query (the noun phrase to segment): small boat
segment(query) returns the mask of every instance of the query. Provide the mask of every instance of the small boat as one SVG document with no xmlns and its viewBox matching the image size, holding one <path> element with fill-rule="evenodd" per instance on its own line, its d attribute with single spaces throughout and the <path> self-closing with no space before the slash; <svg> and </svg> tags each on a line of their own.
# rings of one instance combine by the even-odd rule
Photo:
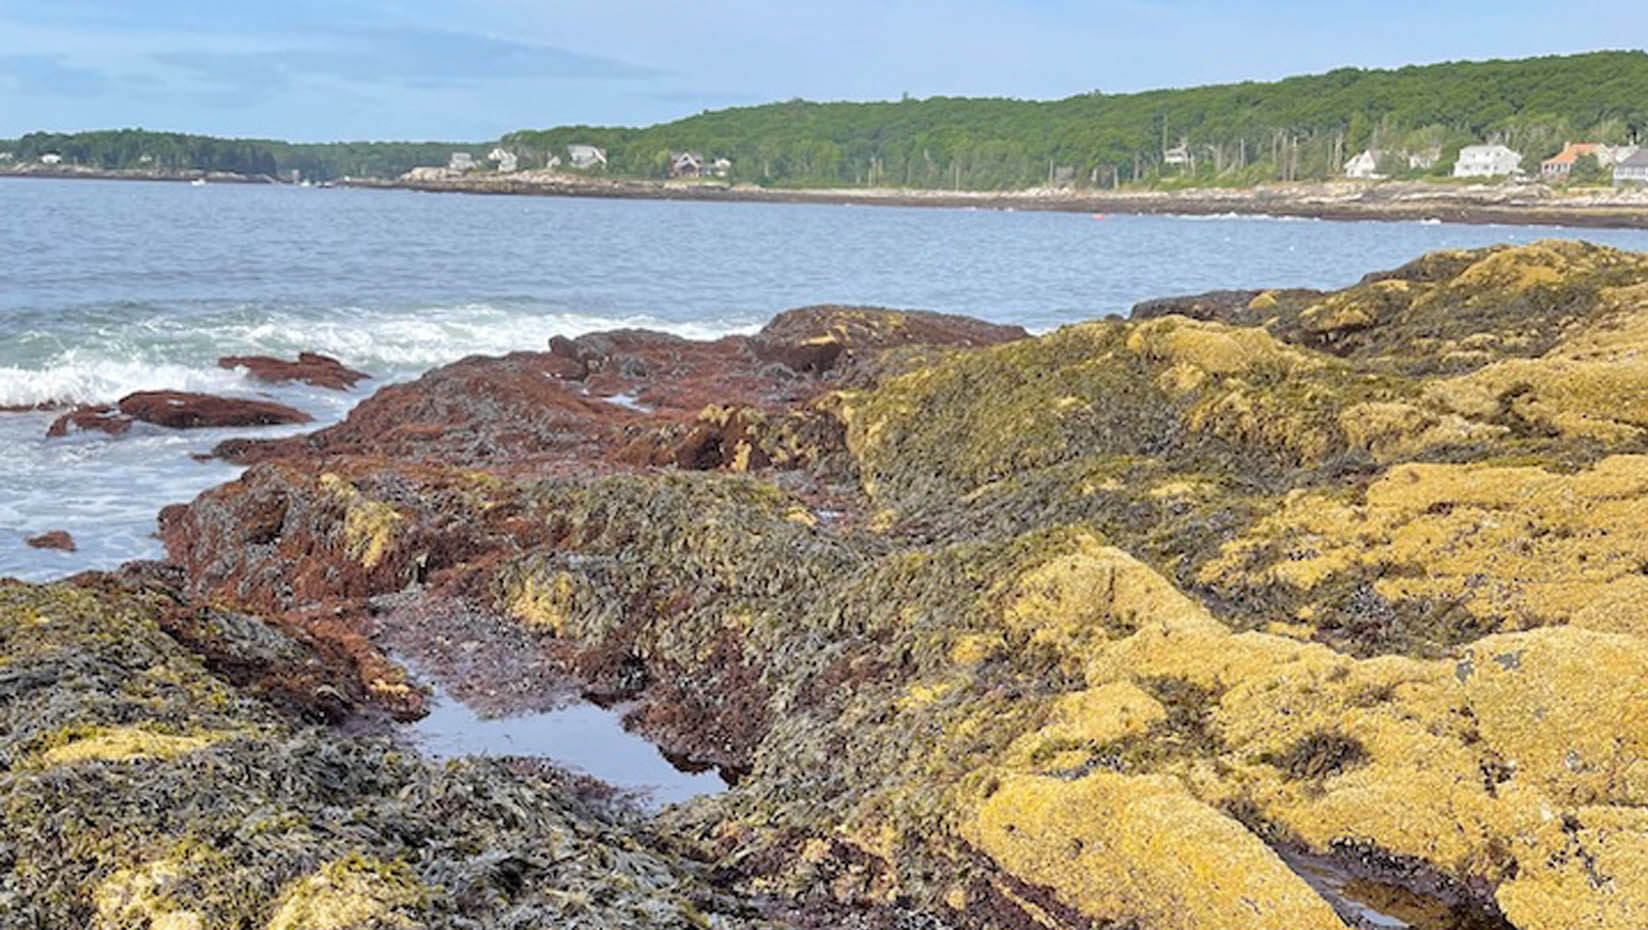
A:
<svg viewBox="0 0 1648 930">
<path fill-rule="evenodd" d="M 191 186 L 199 187 L 207 185 L 206 178 L 198 177 L 190 181 Z"/>
</svg>

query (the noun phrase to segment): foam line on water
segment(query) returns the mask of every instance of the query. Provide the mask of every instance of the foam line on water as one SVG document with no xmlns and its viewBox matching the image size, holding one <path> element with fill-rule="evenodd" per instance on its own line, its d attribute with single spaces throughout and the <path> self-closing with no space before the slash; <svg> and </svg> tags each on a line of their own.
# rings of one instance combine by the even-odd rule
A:
<svg viewBox="0 0 1648 930">
<path fill-rule="evenodd" d="M 78 327 L 53 333 L 29 332 L 0 357 L 0 406 L 43 403 L 110 403 L 133 391 L 167 389 L 234 394 L 265 390 L 239 372 L 220 369 L 215 362 L 224 355 L 269 355 L 288 359 L 303 351 L 321 352 L 386 380 L 400 380 L 463 357 L 544 348 L 551 335 L 573 336 L 609 329 L 646 328 L 694 339 L 715 339 L 729 334 L 753 332 L 758 324 L 743 322 L 672 321 L 641 315 L 615 317 L 565 312 L 534 312 L 476 303 L 450 306 L 388 310 L 353 308 L 264 310 L 253 314 L 240 307 L 175 319 L 152 314 L 115 323 L 94 313 Z"/>
</svg>

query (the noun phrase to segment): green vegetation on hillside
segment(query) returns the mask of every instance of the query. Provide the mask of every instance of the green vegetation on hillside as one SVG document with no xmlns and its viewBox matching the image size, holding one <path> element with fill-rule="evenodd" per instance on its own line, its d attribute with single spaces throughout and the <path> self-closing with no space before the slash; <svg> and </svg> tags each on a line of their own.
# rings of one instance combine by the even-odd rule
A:
<svg viewBox="0 0 1648 930">
<path fill-rule="evenodd" d="M 1461 145 L 1498 140 L 1525 154 L 1523 169 L 1533 171 L 1569 139 L 1616 143 L 1648 135 L 1648 52 L 1612 51 L 1528 59 L 1446 63 L 1387 70 L 1346 69 L 1280 80 L 1112 95 L 1095 92 L 1055 101 L 936 97 L 923 100 L 817 103 L 800 100 L 715 111 L 645 128 L 573 126 L 518 131 L 502 137 L 524 168 L 543 167 L 553 155 L 566 162 L 568 144 L 593 144 L 606 149 L 610 174 L 633 177 L 667 177 L 671 152 L 686 150 L 732 159 L 731 180 L 778 186 L 891 186 L 921 188 L 1012 189 L 1047 184 L 1105 187 L 1133 184 L 1164 186 L 1232 185 L 1335 177 L 1348 157 L 1369 147 L 1386 153 L 1379 170 L 1394 175 L 1447 174 Z M 104 168 L 198 169 L 328 179 L 346 175 L 392 177 L 420 165 L 444 165 L 454 150 L 481 156 L 491 143 L 293 143 L 121 130 L 70 134 L 34 133 L 0 146 L 25 160 L 55 151 L 72 163 Z M 1409 167 L 1405 152 L 1435 155 L 1428 168 Z M 1183 162 L 1168 164 L 1169 149 L 1182 150 Z"/>
<path fill-rule="evenodd" d="M 33 132 L 16 140 L 0 140 L 0 151 L 9 151 L 19 160 L 36 160 L 48 153 L 58 153 L 66 163 L 104 169 L 204 170 L 287 177 L 296 169 L 305 179 L 326 180 L 345 176 L 368 177 L 393 177 L 419 165 L 446 164 L 452 151 L 468 151 L 478 157 L 485 152 L 485 143 L 419 142 L 367 142 L 299 143 L 260 139 L 228 139 L 177 133 L 126 129 L 67 133 Z"/>
<path fill-rule="evenodd" d="M 1440 151 L 1434 171 L 1446 172 L 1460 146 L 1489 138 L 1503 140 L 1535 161 L 1555 153 L 1570 137 L 1616 143 L 1648 131 L 1648 54 L 1631 50 L 1507 61 L 1460 62 L 1386 70 L 1343 69 L 1269 83 L 1256 82 L 1116 95 L 1095 92 L 1056 101 L 950 98 L 864 103 L 817 103 L 796 101 L 716 111 L 644 129 L 569 127 L 511 133 L 503 139 L 532 164 L 576 141 L 605 146 L 613 172 L 645 176 L 664 175 L 669 151 L 687 149 L 733 160 L 735 179 L 766 184 L 875 185 L 935 188 L 1005 189 L 1054 182 L 1101 186 L 1138 181 L 1230 184 L 1337 176 L 1345 159 L 1367 147 Z M 1164 150 L 1184 143 L 1190 164 L 1163 165 Z"/>
</svg>

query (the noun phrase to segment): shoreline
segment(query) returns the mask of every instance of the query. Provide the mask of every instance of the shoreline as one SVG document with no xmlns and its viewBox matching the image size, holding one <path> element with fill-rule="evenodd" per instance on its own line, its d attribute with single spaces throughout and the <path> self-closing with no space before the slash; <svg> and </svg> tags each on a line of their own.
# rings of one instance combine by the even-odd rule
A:
<svg viewBox="0 0 1648 930">
<path fill-rule="evenodd" d="M 203 179 L 209 182 L 257 185 L 270 185 L 284 183 L 266 175 L 246 175 L 237 173 L 196 169 L 175 170 L 165 169 L 107 169 L 73 165 L 47 166 L 32 163 L 0 167 L 0 179 L 9 178 L 59 180 L 97 180 L 187 182 Z"/>
<path fill-rule="evenodd" d="M 1005 192 L 827 188 L 775 189 L 744 185 L 585 178 L 550 172 L 524 172 L 514 175 L 431 181 L 353 179 L 334 182 L 341 187 L 494 195 L 558 196 L 628 199 L 994 209 L 1084 213 L 1104 215 L 1267 216 L 1346 221 L 1430 221 L 1479 225 L 1548 225 L 1579 228 L 1648 228 L 1648 191 L 1560 194 L 1540 185 L 1460 185 L 1407 182 L 1364 183 L 1328 182 L 1236 189 L 1204 188 L 1179 191 L 1094 192 L 1048 189 Z"/>
<path fill-rule="evenodd" d="M 1509 185 L 1338 181 L 1267 185 L 1251 188 L 1198 188 L 1179 191 L 1089 191 L 1069 189 L 1033 189 L 1017 191 L 950 191 L 886 188 L 767 188 L 742 184 L 598 178 L 543 171 L 528 171 L 506 176 L 486 175 L 447 180 L 348 178 L 328 182 L 325 186 L 436 193 L 749 203 L 782 203 L 975 209 L 1153 216 L 1263 216 L 1337 221 L 1434 222 L 1473 225 L 1545 225 L 1569 228 L 1648 229 L 1648 191 L 1592 190 L 1579 193 L 1558 192 L 1539 184 Z M 187 182 L 202 178 L 212 183 L 283 184 L 275 178 L 221 172 L 118 169 L 31 165 L 0 168 L 0 178 Z"/>
</svg>

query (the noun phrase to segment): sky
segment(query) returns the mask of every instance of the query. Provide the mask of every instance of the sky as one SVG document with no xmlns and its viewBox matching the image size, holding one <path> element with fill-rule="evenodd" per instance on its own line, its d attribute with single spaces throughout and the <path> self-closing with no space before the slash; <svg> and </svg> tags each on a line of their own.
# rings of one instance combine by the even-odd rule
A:
<svg viewBox="0 0 1648 930">
<path fill-rule="evenodd" d="M 130 127 L 312 141 L 371 139 L 489 140 L 511 130 L 569 124 L 646 125 L 713 109 L 787 99 L 858 100 L 949 95 L 1058 98 L 1094 90 L 1120 92 L 1312 73 L 1343 66 L 1388 67 L 1447 60 L 1520 57 L 1613 48 L 1648 35 L 1648 3 L 1598 0 L 1565 16 L 1527 0 L 1484 2 L 1179 0 L 1155 3 L 1066 0 L 841 0 L 707 0 L 667 3 L 654 0 L 221 0 L 213 4 L 167 0 L 0 0 L 0 138 L 32 131 Z"/>
</svg>

